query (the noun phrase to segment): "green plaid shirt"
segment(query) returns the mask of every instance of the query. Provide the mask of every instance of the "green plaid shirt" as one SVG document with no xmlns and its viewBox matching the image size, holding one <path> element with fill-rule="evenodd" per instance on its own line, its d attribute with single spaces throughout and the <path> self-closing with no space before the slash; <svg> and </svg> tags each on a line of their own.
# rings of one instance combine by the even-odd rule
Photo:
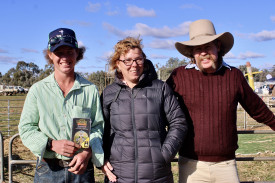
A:
<svg viewBox="0 0 275 183">
<path fill-rule="evenodd" d="M 60 140 L 64 139 L 71 140 L 71 135 L 72 119 L 76 117 L 89 118 L 92 120 L 90 139 L 90 144 L 92 151 L 92 160 L 95 166 L 100 167 L 103 165 L 104 158 L 104 154 L 102 146 L 102 139 L 104 124 L 99 95 L 98 91 L 95 85 L 86 80 L 77 74 L 75 74 L 76 78 L 73 86 L 65 98 L 62 92 L 54 78 L 54 74 L 51 74 L 50 76 L 34 84 L 30 89 L 25 101 L 18 128 L 21 139 L 24 145 L 32 151 L 37 156 L 41 159 L 41 157 L 48 158 L 69 159 L 69 158 L 58 154 L 52 151 L 46 151 L 46 145 L 49 138 Z"/>
</svg>

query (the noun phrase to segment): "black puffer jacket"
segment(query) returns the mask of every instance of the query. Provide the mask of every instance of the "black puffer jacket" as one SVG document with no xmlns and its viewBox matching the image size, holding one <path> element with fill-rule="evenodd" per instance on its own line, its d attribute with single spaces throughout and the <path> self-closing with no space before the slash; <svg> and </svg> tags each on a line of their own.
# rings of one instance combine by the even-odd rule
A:
<svg viewBox="0 0 275 183">
<path fill-rule="evenodd" d="M 173 176 L 171 170 L 171 165 L 170 161 L 174 158 L 184 138 L 187 131 L 187 126 L 184 113 L 182 111 L 172 91 L 167 84 L 157 79 L 157 75 L 151 61 L 147 60 L 144 62 L 146 70 L 141 77 L 139 82 L 135 87 L 131 89 L 123 83 L 117 77 L 114 83 L 105 88 L 101 97 L 103 106 L 103 111 L 105 119 L 105 127 L 103 143 L 104 143 L 105 159 L 109 160 L 114 169 L 113 173 L 118 177 L 118 183 L 169 183 L 173 182 Z"/>
</svg>

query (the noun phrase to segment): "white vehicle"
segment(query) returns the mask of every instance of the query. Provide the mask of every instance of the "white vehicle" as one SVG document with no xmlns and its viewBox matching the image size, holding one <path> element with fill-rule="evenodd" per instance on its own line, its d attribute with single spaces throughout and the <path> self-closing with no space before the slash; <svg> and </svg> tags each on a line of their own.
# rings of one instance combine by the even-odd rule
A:
<svg viewBox="0 0 275 183">
<path fill-rule="evenodd" d="M 19 86 L 18 86 L 13 87 L 17 90 L 17 93 L 25 93 L 25 91 L 23 87 Z"/>
<path fill-rule="evenodd" d="M 270 94 L 270 89 L 268 85 L 264 85 L 256 89 L 255 90 L 256 93 L 259 94 L 267 95 Z"/>
<path fill-rule="evenodd" d="M 23 87 L 19 86 L 12 86 L 4 85 L 0 85 L 0 95 L 8 96 L 9 95 L 14 95 L 18 93 L 27 93 L 27 92 Z"/>
<path fill-rule="evenodd" d="M 14 88 L 14 86 L 0 85 L 0 94 L 3 95 L 7 96 L 8 95 L 12 95 L 17 93 L 17 89 Z"/>
</svg>

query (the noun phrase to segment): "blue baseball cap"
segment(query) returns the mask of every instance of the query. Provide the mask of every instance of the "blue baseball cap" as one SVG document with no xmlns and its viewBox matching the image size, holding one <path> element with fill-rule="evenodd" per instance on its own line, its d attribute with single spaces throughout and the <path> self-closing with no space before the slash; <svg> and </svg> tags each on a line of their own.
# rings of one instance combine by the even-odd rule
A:
<svg viewBox="0 0 275 183">
<path fill-rule="evenodd" d="M 63 46 L 69 46 L 73 48 L 78 48 L 78 43 L 75 34 L 76 33 L 72 30 L 67 28 L 59 28 L 49 33 L 48 49 L 52 52 L 54 52 L 58 47 Z"/>
</svg>

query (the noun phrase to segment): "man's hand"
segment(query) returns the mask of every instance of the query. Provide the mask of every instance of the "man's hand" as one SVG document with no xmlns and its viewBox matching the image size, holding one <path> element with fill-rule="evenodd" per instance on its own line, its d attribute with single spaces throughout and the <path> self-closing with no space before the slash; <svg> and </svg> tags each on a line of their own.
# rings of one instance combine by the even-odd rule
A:
<svg viewBox="0 0 275 183">
<path fill-rule="evenodd" d="M 65 156 L 69 157 L 73 157 L 75 152 L 80 148 L 81 148 L 81 146 L 71 141 L 67 140 L 53 140 L 52 142 L 52 146 L 51 150 L 54 151 L 59 154 Z"/>
<path fill-rule="evenodd" d="M 92 150 L 89 148 L 86 149 L 74 156 L 73 160 L 71 161 L 69 165 L 71 168 L 67 170 L 75 174 L 83 174 L 86 170 L 88 164 L 91 158 L 92 154 Z"/>
<path fill-rule="evenodd" d="M 102 169 L 101 167 L 103 173 L 108 177 L 109 181 L 114 182 L 118 181 L 117 180 L 116 177 L 112 172 L 113 168 L 110 163 L 109 161 L 106 161 L 102 167 Z"/>
</svg>

